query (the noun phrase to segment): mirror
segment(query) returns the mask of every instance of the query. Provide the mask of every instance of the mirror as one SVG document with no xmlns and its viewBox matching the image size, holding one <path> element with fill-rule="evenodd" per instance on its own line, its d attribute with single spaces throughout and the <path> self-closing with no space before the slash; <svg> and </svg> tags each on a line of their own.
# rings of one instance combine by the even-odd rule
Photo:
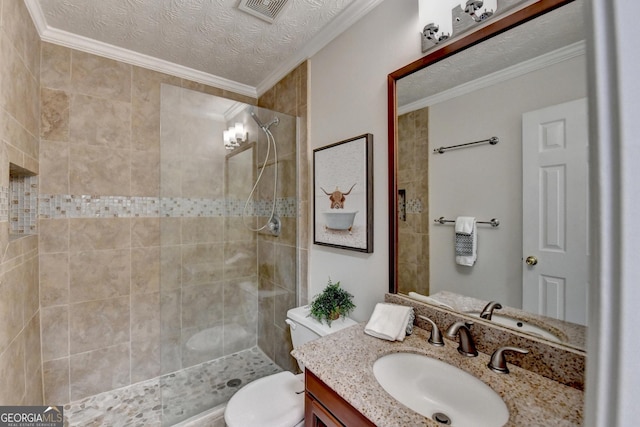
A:
<svg viewBox="0 0 640 427">
<path fill-rule="evenodd" d="M 525 320 L 563 337 L 559 341 L 569 346 L 583 349 L 587 314 L 588 244 L 586 221 L 588 197 L 587 180 L 586 139 L 584 135 L 584 169 L 573 179 L 552 181 L 553 168 L 540 164 L 535 152 L 531 154 L 528 132 L 543 128 L 548 141 L 557 141 L 571 132 L 549 125 L 546 114 L 572 114 L 575 109 L 583 108 L 586 122 L 586 67 L 582 1 L 539 0 L 491 20 L 483 27 L 455 38 L 413 63 L 389 75 L 390 259 L 390 292 L 425 294 L 462 312 L 479 312 L 486 301 L 499 301 L 504 308 L 494 313 L 517 320 Z M 499 221 L 499 227 L 477 223 L 477 260 L 472 267 L 456 264 L 454 219 L 459 216 L 472 216 L 481 222 Z M 544 247 L 556 252 L 576 247 L 582 252 L 577 266 L 564 261 L 586 281 L 576 288 L 561 276 L 545 274 L 542 267 L 549 264 L 542 254 Z M 536 231 L 533 222 L 552 223 L 552 213 L 559 213 L 577 220 L 559 223 L 543 231 Z M 499 143 L 470 145 L 442 153 L 434 152 L 437 148 L 485 140 L 495 136 Z M 573 185 L 571 194 L 582 194 L 582 199 L 576 199 L 553 192 L 553 188 L 564 190 L 568 183 Z M 530 195 L 532 185 L 541 175 L 544 181 L 538 193 Z M 541 193 L 554 196 L 556 201 L 540 205 Z M 583 222 L 567 208 L 582 206 Z M 540 260 L 536 267 L 524 263 L 528 255 Z M 451 222 L 436 222 L 440 217 Z M 546 239 L 540 247 L 541 234 Z M 531 334 L 542 336 L 534 329 Z"/>
</svg>

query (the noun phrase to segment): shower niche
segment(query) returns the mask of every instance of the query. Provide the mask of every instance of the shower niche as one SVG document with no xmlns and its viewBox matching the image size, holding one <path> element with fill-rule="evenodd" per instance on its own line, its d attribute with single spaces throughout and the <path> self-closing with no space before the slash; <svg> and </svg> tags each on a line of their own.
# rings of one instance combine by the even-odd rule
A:
<svg viewBox="0 0 640 427">
<path fill-rule="evenodd" d="M 3 217 L 8 216 L 9 224 L 9 230 L 11 238 L 18 238 L 27 235 L 33 235 L 37 234 L 38 203 L 38 179 L 36 174 L 29 170 L 14 164 L 10 162 L 9 173 L 9 185 L 8 189 L 3 189 L 2 199 L 3 213 Z"/>
</svg>

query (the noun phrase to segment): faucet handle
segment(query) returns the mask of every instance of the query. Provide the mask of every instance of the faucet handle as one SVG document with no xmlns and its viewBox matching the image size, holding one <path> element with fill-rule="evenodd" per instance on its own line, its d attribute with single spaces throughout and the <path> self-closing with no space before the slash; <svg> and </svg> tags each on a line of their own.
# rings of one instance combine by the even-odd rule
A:
<svg viewBox="0 0 640 427">
<path fill-rule="evenodd" d="M 494 351 L 489 362 L 488 367 L 495 372 L 507 374 L 509 371 L 507 365 L 506 358 L 503 352 L 509 351 L 518 353 L 525 354 L 529 353 L 529 350 L 519 348 L 515 347 L 505 346 L 506 347 L 501 347 Z"/>
<path fill-rule="evenodd" d="M 419 318 L 430 323 L 432 328 L 430 336 L 428 340 L 429 343 L 435 346 L 443 346 L 445 345 L 440 331 L 435 322 L 430 319 L 426 316 L 418 315 Z"/>
</svg>

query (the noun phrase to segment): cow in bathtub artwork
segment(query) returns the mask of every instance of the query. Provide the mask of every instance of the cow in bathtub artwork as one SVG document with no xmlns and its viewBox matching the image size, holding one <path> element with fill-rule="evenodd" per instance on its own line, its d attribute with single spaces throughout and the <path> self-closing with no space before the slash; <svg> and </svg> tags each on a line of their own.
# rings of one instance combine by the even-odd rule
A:
<svg viewBox="0 0 640 427">
<path fill-rule="evenodd" d="M 373 251 L 372 241 L 373 203 L 373 135 L 366 134 L 316 149 L 313 154 L 314 244 L 324 245 L 370 253 Z"/>
<path fill-rule="evenodd" d="M 329 198 L 331 211 L 322 212 L 326 222 L 325 227 L 329 229 L 338 230 L 347 230 L 351 232 L 357 211 L 342 211 L 345 207 L 346 196 L 350 195 L 356 184 L 354 183 L 347 192 L 343 192 L 336 186 L 334 191 L 330 193 L 320 186 L 320 188 Z"/>
</svg>

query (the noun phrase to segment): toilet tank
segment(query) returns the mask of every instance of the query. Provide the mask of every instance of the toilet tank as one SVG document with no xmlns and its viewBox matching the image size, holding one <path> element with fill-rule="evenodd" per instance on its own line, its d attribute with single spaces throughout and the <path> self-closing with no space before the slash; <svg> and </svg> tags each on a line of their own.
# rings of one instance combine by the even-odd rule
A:
<svg viewBox="0 0 640 427">
<path fill-rule="evenodd" d="M 320 322 L 309 316 L 310 310 L 310 305 L 290 309 L 287 313 L 287 322 L 290 326 L 290 332 L 294 349 L 307 342 L 338 331 L 347 327 L 357 324 L 353 319 L 342 317 L 332 322 L 330 327 L 324 322 Z"/>
</svg>

